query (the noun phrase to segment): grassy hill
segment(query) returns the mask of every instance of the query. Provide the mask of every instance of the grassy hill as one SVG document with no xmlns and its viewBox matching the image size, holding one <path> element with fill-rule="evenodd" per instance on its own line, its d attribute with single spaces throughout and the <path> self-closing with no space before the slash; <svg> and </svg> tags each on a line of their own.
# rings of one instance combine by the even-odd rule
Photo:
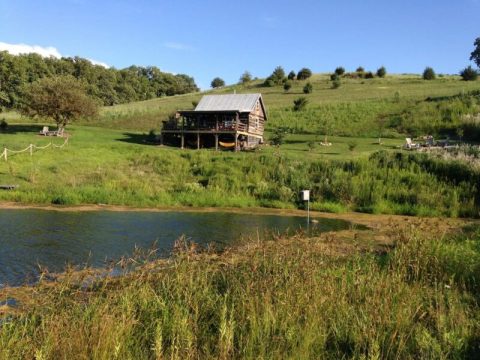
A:
<svg viewBox="0 0 480 360">
<path fill-rule="evenodd" d="M 464 123 L 463 116 L 479 112 L 478 97 L 474 102 L 462 98 L 469 98 L 468 93 L 480 90 L 480 81 L 466 82 L 455 76 L 446 76 L 430 81 L 425 81 L 418 75 L 392 75 L 385 78 L 363 79 L 342 78 L 342 85 L 337 89 L 332 89 L 332 83 L 328 74 L 317 74 L 305 81 L 294 81 L 291 90 L 285 93 L 282 86 L 265 87 L 261 79 L 246 85 L 235 85 L 205 92 L 215 94 L 260 92 L 264 97 L 269 115 L 267 130 L 281 126 L 295 133 L 305 133 L 350 136 L 377 136 L 382 126 L 384 135 L 394 137 L 407 133 L 418 135 L 425 133 L 442 134 L 455 134 L 455 130 Z M 148 131 L 152 129 L 159 130 L 162 121 L 177 110 L 194 108 L 192 102 L 197 102 L 204 93 L 195 93 L 103 108 L 99 119 L 93 120 L 92 124 L 108 127 Z M 292 110 L 293 100 L 303 95 L 310 101 L 305 111 L 296 112 Z M 305 95 L 302 90 L 307 81 L 313 85 L 313 93 Z"/>
</svg>

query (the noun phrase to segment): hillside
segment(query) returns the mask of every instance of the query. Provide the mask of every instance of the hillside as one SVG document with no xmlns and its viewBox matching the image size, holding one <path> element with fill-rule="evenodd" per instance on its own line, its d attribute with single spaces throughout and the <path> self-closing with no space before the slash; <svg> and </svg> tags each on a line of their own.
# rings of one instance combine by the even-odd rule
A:
<svg viewBox="0 0 480 360">
<path fill-rule="evenodd" d="M 471 124 L 466 124 L 465 117 L 479 113 L 479 96 L 465 95 L 480 89 L 480 81 L 468 82 L 462 81 L 456 76 L 444 76 L 427 82 L 418 75 L 390 75 L 385 78 L 365 79 L 356 79 L 342 78 L 340 88 L 332 90 L 332 83 L 328 74 L 317 74 L 307 81 L 293 81 L 290 92 L 285 92 L 282 86 L 265 87 L 262 80 L 254 81 L 248 85 L 234 85 L 205 92 L 214 94 L 260 92 L 264 97 L 270 117 L 267 126 L 267 130 L 280 126 L 288 128 L 291 132 L 351 136 L 378 136 L 380 129 L 384 136 L 394 137 L 406 133 L 417 135 L 428 133 L 455 136 L 457 127 L 464 127 L 464 134 L 471 133 Z M 192 102 L 198 101 L 204 93 L 189 94 L 143 101 L 103 108 L 100 119 L 94 120 L 89 124 L 115 128 L 132 129 L 147 131 L 151 129 L 159 130 L 162 121 L 177 110 L 193 108 Z M 310 101 L 305 111 L 292 112 L 293 100 L 303 95 Z M 307 95 L 303 94 L 302 89 L 307 82 L 312 82 L 313 92 Z M 476 132 L 471 136 L 478 140 L 478 128 L 474 126 Z"/>
</svg>

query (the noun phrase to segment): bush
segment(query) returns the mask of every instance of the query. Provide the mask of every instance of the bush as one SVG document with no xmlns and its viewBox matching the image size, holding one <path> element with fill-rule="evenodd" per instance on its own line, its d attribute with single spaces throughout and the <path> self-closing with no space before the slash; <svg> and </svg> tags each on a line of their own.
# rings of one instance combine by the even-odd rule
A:
<svg viewBox="0 0 480 360">
<path fill-rule="evenodd" d="M 1 131 L 5 131 L 8 127 L 8 124 L 5 119 L 2 119 L 0 122 L 0 129 Z"/>
<path fill-rule="evenodd" d="M 217 88 L 225 86 L 225 81 L 222 79 L 218 77 L 215 77 L 211 82 L 211 87 L 213 88 Z"/>
<path fill-rule="evenodd" d="M 339 78 L 335 79 L 332 83 L 331 89 L 332 87 L 332 89 L 336 89 L 340 87 L 341 86 L 341 82 Z"/>
<path fill-rule="evenodd" d="M 298 73 L 297 75 L 297 79 L 300 80 L 304 80 L 310 78 L 312 75 L 312 71 L 310 69 L 306 68 L 302 68 Z"/>
<path fill-rule="evenodd" d="M 294 103 L 293 110 L 296 111 L 301 111 L 305 109 L 308 103 L 308 99 L 304 97 L 300 97 L 296 99 L 295 98 Z"/>
<path fill-rule="evenodd" d="M 330 75 L 330 80 L 333 81 L 337 80 L 339 79 L 339 75 L 336 73 L 334 73 Z"/>
<path fill-rule="evenodd" d="M 356 148 L 358 145 L 359 144 L 355 141 L 353 140 L 348 142 L 348 146 L 349 150 L 353 152 Z"/>
<path fill-rule="evenodd" d="M 309 82 L 303 87 L 303 91 L 305 94 L 309 94 L 312 93 L 313 89 L 313 87 L 311 83 Z"/>
<path fill-rule="evenodd" d="M 345 73 L 345 69 L 342 67 L 337 67 L 335 70 L 335 74 L 339 76 L 341 76 Z"/>
<path fill-rule="evenodd" d="M 424 71 L 422 76 L 424 80 L 434 80 L 436 77 L 435 71 L 430 67 L 426 67 Z"/>
<path fill-rule="evenodd" d="M 278 127 L 280 128 L 275 128 L 273 131 L 272 137 L 271 137 L 270 141 L 272 145 L 279 146 L 283 144 L 284 143 L 284 139 L 286 135 L 286 131 L 284 128 Z"/>
<path fill-rule="evenodd" d="M 473 81 L 477 80 L 478 76 L 478 72 L 470 66 L 468 66 L 460 72 L 460 75 L 464 81 Z"/>
<path fill-rule="evenodd" d="M 378 69 L 377 70 L 376 75 L 381 78 L 385 77 L 386 75 L 386 68 L 383 66 Z"/>
<path fill-rule="evenodd" d="M 288 75 L 288 80 L 295 80 L 296 76 L 296 74 L 292 69 Z"/>
<path fill-rule="evenodd" d="M 290 81 L 286 81 L 288 82 L 285 82 L 283 87 L 285 92 L 287 92 L 291 89 L 292 85 Z"/>
<path fill-rule="evenodd" d="M 366 73 L 365 74 L 365 78 L 368 79 L 372 79 L 374 78 L 374 74 L 370 71 Z"/>
<path fill-rule="evenodd" d="M 263 86 L 268 87 L 273 87 L 275 86 L 275 82 L 270 78 L 267 78 L 263 84 Z"/>
<path fill-rule="evenodd" d="M 359 66 L 356 70 L 357 73 L 361 73 L 365 72 L 365 69 L 361 66 Z"/>
</svg>

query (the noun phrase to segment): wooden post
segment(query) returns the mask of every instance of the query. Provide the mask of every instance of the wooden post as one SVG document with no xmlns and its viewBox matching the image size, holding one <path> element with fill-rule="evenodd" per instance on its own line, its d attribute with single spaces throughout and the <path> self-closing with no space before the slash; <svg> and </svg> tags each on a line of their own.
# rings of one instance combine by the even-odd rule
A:
<svg viewBox="0 0 480 360">
<path fill-rule="evenodd" d="M 6 162 L 7 160 L 7 149 L 5 146 L 4 151 L 3 155 L 4 153 L 4 158 Z"/>
<path fill-rule="evenodd" d="M 200 133 L 197 133 L 197 150 L 200 149 Z"/>
<path fill-rule="evenodd" d="M 219 143 L 218 144 L 219 140 L 219 135 L 217 134 L 215 134 L 215 150 L 218 151 L 218 147 Z"/>
<path fill-rule="evenodd" d="M 235 146 L 234 151 L 237 152 L 238 150 L 238 135 L 239 134 L 235 133 Z"/>
<path fill-rule="evenodd" d="M 30 144 L 30 154 L 32 157 L 33 153 L 33 144 Z"/>
<path fill-rule="evenodd" d="M 184 149 L 184 135 L 182 132 L 181 137 L 181 149 Z"/>
</svg>

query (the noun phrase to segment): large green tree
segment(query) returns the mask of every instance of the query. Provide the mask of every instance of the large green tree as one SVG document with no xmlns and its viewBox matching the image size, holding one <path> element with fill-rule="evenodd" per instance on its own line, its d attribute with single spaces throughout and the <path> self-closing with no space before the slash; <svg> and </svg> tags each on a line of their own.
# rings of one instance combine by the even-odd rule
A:
<svg viewBox="0 0 480 360">
<path fill-rule="evenodd" d="M 98 111 L 98 106 L 94 100 L 86 94 L 86 89 L 82 83 L 71 76 L 67 75 L 40 79 L 24 87 L 22 100 L 18 108 L 22 114 L 32 117 L 37 117 L 46 118 L 54 120 L 59 128 L 64 127 L 70 122 L 82 117 L 88 117 L 95 116 Z"/>
<path fill-rule="evenodd" d="M 474 61 L 479 68 L 480 68 L 480 37 L 477 37 L 474 43 L 475 48 L 472 52 L 470 58 L 470 60 Z"/>
</svg>

